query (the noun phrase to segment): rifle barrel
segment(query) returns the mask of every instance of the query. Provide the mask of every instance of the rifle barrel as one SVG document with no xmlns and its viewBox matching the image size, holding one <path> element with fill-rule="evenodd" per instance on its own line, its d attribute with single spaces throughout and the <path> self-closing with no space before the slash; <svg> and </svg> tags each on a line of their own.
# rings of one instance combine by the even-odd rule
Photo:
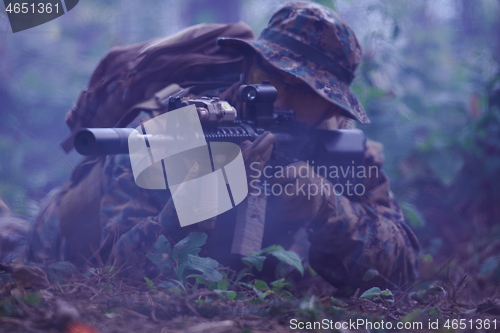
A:
<svg viewBox="0 0 500 333">
<path fill-rule="evenodd" d="M 86 128 L 79 131 L 76 135 L 74 141 L 75 150 L 82 155 L 97 155 L 120 154 L 129 154 L 128 143 L 128 138 L 133 129 L 131 128 Z"/>
</svg>

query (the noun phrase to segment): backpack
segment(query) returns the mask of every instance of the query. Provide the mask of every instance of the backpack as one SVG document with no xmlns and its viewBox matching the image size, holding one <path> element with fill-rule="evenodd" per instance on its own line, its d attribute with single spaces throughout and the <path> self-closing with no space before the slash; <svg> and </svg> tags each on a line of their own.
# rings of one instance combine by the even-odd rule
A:
<svg viewBox="0 0 500 333">
<path fill-rule="evenodd" d="M 67 114 L 65 120 L 71 131 L 71 135 L 60 144 L 66 152 L 72 151 L 74 136 L 78 130 L 84 127 L 114 127 L 118 125 L 121 118 L 136 104 L 150 97 L 157 91 L 173 83 L 186 86 L 193 85 L 209 88 L 213 86 L 231 84 L 238 80 L 243 60 L 242 56 L 231 49 L 218 47 L 215 40 L 219 37 L 232 37 L 252 40 L 254 36 L 249 26 L 242 22 L 232 24 L 200 24 L 186 29 L 172 36 L 123 47 L 115 47 L 102 59 L 93 73 L 87 88 L 79 96 L 75 105 Z"/>
<path fill-rule="evenodd" d="M 125 127 L 137 116 L 141 109 L 161 109 L 156 97 L 164 98 L 184 87 L 191 87 L 190 92 L 195 94 L 203 91 L 228 87 L 238 80 L 243 67 L 244 57 L 233 50 L 219 47 L 215 42 L 218 37 L 254 38 L 252 31 L 246 24 L 240 22 L 233 24 L 201 24 L 186 29 L 172 36 L 128 46 L 114 48 L 101 60 L 91 77 L 88 87 L 79 96 L 75 105 L 67 114 L 65 120 L 71 131 L 71 135 L 60 144 L 66 152 L 72 151 L 74 137 L 79 129 L 86 127 Z M 61 235 L 65 239 L 64 258 L 78 265 L 84 265 L 91 256 L 99 255 L 101 239 L 100 204 L 102 193 L 102 186 L 106 180 L 102 172 L 105 156 L 91 156 L 84 159 L 74 170 L 70 181 L 61 188 L 58 205 Z"/>
</svg>

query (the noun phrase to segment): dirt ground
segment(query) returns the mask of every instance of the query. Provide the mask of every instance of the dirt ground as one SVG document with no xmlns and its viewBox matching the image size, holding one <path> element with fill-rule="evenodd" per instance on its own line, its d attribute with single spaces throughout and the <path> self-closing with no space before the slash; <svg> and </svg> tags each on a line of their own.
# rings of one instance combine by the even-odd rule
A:
<svg viewBox="0 0 500 333">
<path fill-rule="evenodd" d="M 306 288 L 300 291 L 292 289 L 293 297 L 271 294 L 260 300 L 252 291 L 238 291 L 238 297 L 230 300 L 213 291 L 199 290 L 183 293 L 118 278 L 115 274 L 96 271 L 92 275 L 75 272 L 68 274 L 53 275 L 38 267 L 30 267 L 20 264 L 2 268 L 4 273 L 0 275 L 0 332 L 63 332 L 72 333 L 165 332 L 188 333 L 217 332 L 293 332 L 297 331 L 320 332 L 500 332 L 500 300 L 495 279 L 466 274 L 456 262 L 448 261 L 428 268 L 424 261 L 421 271 L 421 278 L 415 285 L 395 291 L 388 296 L 368 297 L 358 291 L 349 298 L 335 296 L 335 291 L 317 276 L 306 284 Z M 362 320 L 365 325 L 361 328 L 352 324 Z M 406 329 L 396 329 L 397 324 L 406 325 Z"/>
</svg>

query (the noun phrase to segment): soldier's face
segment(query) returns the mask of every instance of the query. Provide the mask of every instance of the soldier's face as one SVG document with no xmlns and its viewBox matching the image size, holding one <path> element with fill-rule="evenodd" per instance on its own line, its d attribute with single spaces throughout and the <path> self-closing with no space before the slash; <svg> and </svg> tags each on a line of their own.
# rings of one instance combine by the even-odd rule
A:
<svg viewBox="0 0 500 333">
<path fill-rule="evenodd" d="M 314 92 L 312 89 L 300 80 L 290 75 L 281 75 L 278 81 L 277 75 L 272 75 L 253 65 L 250 74 L 252 84 L 260 83 L 264 80 L 268 80 L 278 90 L 278 96 L 274 104 L 274 108 L 282 110 L 294 110 L 298 121 L 314 126 L 318 125 L 322 121 L 331 118 L 341 111 L 334 105 Z"/>
</svg>

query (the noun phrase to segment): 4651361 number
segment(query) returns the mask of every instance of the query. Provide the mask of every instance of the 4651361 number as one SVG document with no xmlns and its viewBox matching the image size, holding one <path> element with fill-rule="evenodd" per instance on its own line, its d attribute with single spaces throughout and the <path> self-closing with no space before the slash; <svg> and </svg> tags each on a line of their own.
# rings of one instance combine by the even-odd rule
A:
<svg viewBox="0 0 500 333">
<path fill-rule="evenodd" d="M 39 4 L 31 3 L 9 3 L 6 8 L 6 12 L 11 13 L 18 14 L 22 13 L 23 14 L 27 14 L 29 13 L 34 14 L 38 13 L 39 14 L 43 14 L 59 13 L 59 3 L 54 4 L 50 3 L 37 3 Z"/>
<path fill-rule="evenodd" d="M 468 319 L 470 320 L 462 319 L 447 319 L 444 325 L 444 328 L 449 329 L 455 330 L 459 329 L 464 330 L 462 329 L 483 330 L 497 330 L 497 319 Z"/>
</svg>

